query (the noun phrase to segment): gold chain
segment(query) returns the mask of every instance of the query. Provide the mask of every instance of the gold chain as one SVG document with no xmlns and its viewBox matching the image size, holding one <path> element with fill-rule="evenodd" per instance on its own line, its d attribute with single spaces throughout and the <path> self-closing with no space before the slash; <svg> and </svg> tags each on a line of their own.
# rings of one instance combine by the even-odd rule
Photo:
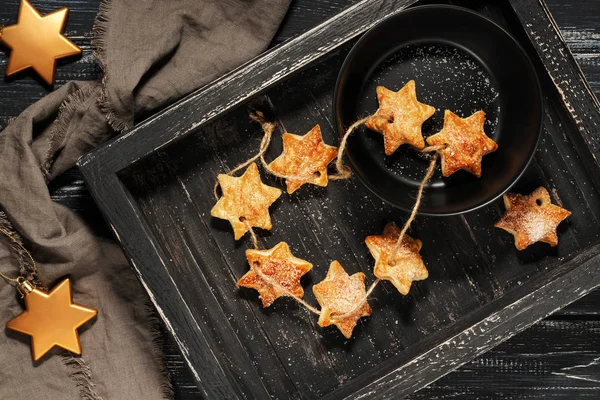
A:
<svg viewBox="0 0 600 400">
<path fill-rule="evenodd" d="M 10 233 L 4 229 L 0 227 L 0 232 L 11 240 L 15 244 L 21 249 L 25 252 L 31 261 L 33 269 L 32 274 L 37 274 L 37 266 L 30 252 L 17 240 Z M 0 277 L 2 277 L 5 281 L 9 282 L 13 282 L 20 285 L 26 282 L 26 278 L 19 276 L 15 278 L 12 278 L 0 272 Z M 0 28 L 0 34 L 1 32 L 1 26 Z"/>
</svg>

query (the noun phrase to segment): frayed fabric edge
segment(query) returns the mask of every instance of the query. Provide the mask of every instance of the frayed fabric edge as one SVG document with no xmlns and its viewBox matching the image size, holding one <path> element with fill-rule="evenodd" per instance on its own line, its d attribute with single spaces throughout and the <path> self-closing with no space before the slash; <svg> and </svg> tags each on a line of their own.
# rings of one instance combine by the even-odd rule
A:
<svg viewBox="0 0 600 400">
<path fill-rule="evenodd" d="M 80 390 L 81 399 L 86 400 L 104 400 L 97 395 L 94 389 L 95 385 L 92 381 L 90 368 L 82 358 L 77 358 L 68 352 L 62 354 L 61 359 L 64 365 L 73 371 L 68 375 L 75 383 Z M 12 243 L 11 247 L 18 256 L 20 267 L 20 274 L 33 282 L 36 287 L 46 291 L 48 289 L 40 283 L 37 275 L 33 271 L 33 267 L 29 258 L 18 244 Z M 23 245 L 23 241 L 21 236 L 14 228 L 10 222 L 5 212 L 0 210 L 0 227 L 8 232 L 19 244 Z"/>
<path fill-rule="evenodd" d="M 76 357 L 72 354 L 68 352 L 64 352 L 61 356 L 62 361 L 64 365 L 75 371 L 70 374 L 70 378 L 74 381 L 80 392 L 80 398 L 83 400 L 104 400 L 95 391 L 95 385 L 92 380 L 92 376 L 91 369 L 82 357 Z"/>
<path fill-rule="evenodd" d="M 17 117 L 10 117 L 4 121 L 4 125 L 1 129 L 0 127 L 0 132 L 1 132 L 5 129 L 17 119 Z"/>
<path fill-rule="evenodd" d="M 174 389 L 167 369 L 166 360 L 164 356 L 164 349 L 162 333 L 160 327 L 161 321 L 157 315 L 154 307 L 149 300 L 144 299 L 144 307 L 150 331 L 152 341 L 151 345 L 153 354 L 158 361 L 159 359 L 159 371 L 163 378 L 160 383 L 164 398 L 170 400 L 174 398 Z"/>
<path fill-rule="evenodd" d="M 164 400 L 172 400 L 174 397 L 174 389 L 167 368 L 164 349 L 163 338 L 163 333 L 161 329 L 161 320 L 157 312 L 138 279 L 134 274 L 126 276 L 127 282 L 130 286 L 129 279 L 131 279 L 132 283 L 140 289 L 131 304 L 140 305 L 139 309 L 143 317 L 146 322 L 145 327 L 149 332 L 151 353 L 155 360 L 161 378 L 159 384 Z"/>
<path fill-rule="evenodd" d="M 94 49 L 94 54 L 98 61 L 102 72 L 99 103 L 100 109 L 105 115 L 108 123 L 114 130 L 120 132 L 131 127 L 126 122 L 117 118 L 108 101 L 106 90 L 107 75 L 105 45 L 104 37 L 109 23 L 108 15 L 111 5 L 111 0 L 102 0 L 94 24 L 92 45 Z M 75 105 L 86 100 L 90 94 L 98 88 L 98 84 L 90 84 L 79 89 L 68 96 L 60 106 L 54 129 L 50 138 L 45 158 L 41 168 L 45 178 L 49 177 L 54 159 L 53 155 L 57 151 L 61 141 L 66 135 L 71 118 L 76 109 Z M 159 367 L 159 372 L 162 376 L 160 384 L 164 398 L 170 400 L 174 398 L 174 391 L 167 371 L 159 319 L 156 315 L 155 310 L 143 293 L 135 303 L 142 304 L 146 315 L 147 327 L 150 333 L 152 353 Z M 61 357 L 63 364 L 74 371 L 69 375 L 80 390 L 81 400 L 103 400 L 95 391 L 96 384 L 92 380 L 92 375 L 90 367 L 81 357 L 76 357 L 66 351 Z M 11 247 L 19 255 L 20 273 L 33 281 L 36 286 L 42 289 L 46 289 L 38 279 L 37 275 L 33 274 L 33 267 L 21 248 L 16 244 Z M 13 236 L 22 245 L 22 238 L 14 229 L 4 212 L 0 210 L 0 226 Z M 13 121 L 6 121 L 6 127 Z"/>
<path fill-rule="evenodd" d="M 62 141 L 66 135 L 69 126 L 72 119 L 73 115 L 77 109 L 77 104 L 81 104 L 87 100 L 89 96 L 97 90 L 99 84 L 95 82 L 84 86 L 72 93 L 63 101 L 59 108 L 58 115 L 56 119 L 49 139 L 47 152 L 41 167 L 42 172 L 47 183 L 48 182 L 52 166 Z"/>
<path fill-rule="evenodd" d="M 0 227 L 12 236 L 12 237 L 17 243 L 12 243 L 9 245 L 18 257 L 19 261 L 19 274 L 33 283 L 36 287 L 40 287 L 41 289 L 45 289 L 39 280 L 37 273 L 34 272 L 34 268 L 29 257 L 20 245 L 23 246 L 23 240 L 19 233 L 14 229 L 5 212 L 0 210 Z"/>
<path fill-rule="evenodd" d="M 100 109 L 105 115 L 110 127 L 116 131 L 121 132 L 132 127 L 127 122 L 122 119 L 117 117 L 109 102 L 108 95 L 106 90 L 108 79 L 106 47 L 105 37 L 107 33 L 109 22 L 109 15 L 112 5 L 112 0 L 102 0 L 99 7 L 99 11 L 95 19 L 93 27 L 93 38 L 91 42 L 95 57 L 98 60 L 101 71 L 101 88 L 99 102 Z"/>
<path fill-rule="evenodd" d="M 109 14 L 112 4 L 112 0 L 102 0 L 99 7 L 99 11 L 94 21 L 92 45 L 101 70 L 100 89 L 100 95 L 98 101 L 100 111 L 104 113 L 109 126 L 116 131 L 120 132 L 130 128 L 129 124 L 118 118 L 111 107 L 106 89 L 108 78 L 105 44 L 105 37 L 108 29 L 109 19 Z M 167 371 L 159 319 L 156 315 L 155 311 L 140 287 L 141 294 L 135 303 L 143 306 L 147 328 L 150 334 L 152 355 L 158 365 L 161 376 L 160 385 L 164 398 L 170 400 L 174 398 L 174 392 L 170 378 Z M 89 94 L 88 90 L 84 87 L 70 95 L 63 103 L 60 110 L 54 139 L 50 144 L 43 170 L 45 177 L 49 175 L 52 162 L 51 157 L 53 151 L 60 142 L 61 135 L 65 134 L 74 109 L 74 104 L 79 100 L 85 99 Z M 77 358 L 67 352 L 63 357 L 63 363 L 76 371 L 70 375 L 80 389 L 81 400 L 103 400 L 95 391 L 90 368 L 82 358 Z M 89 91 L 97 90 L 97 85 L 89 85 Z"/>
<path fill-rule="evenodd" d="M 150 346 L 161 376 L 160 385 L 164 399 L 169 400 L 174 399 L 174 390 L 166 366 L 160 321 L 152 305 L 144 293 L 142 288 L 139 288 L 139 294 L 133 303 L 139 305 L 145 315 L 146 327 L 150 335 L 151 342 Z M 96 384 L 93 382 L 91 368 L 82 357 L 75 356 L 71 353 L 65 351 L 61 356 L 62 363 L 71 370 L 69 376 L 79 389 L 81 400 L 104 400 L 95 391 Z M 43 290 L 48 290 L 39 280 L 37 275 L 33 271 L 33 266 L 22 248 L 17 244 L 11 243 L 11 248 L 18 257 L 20 274 L 33 282 L 35 286 Z M 23 239 L 12 225 L 4 211 L 0 210 L 0 227 L 12 236 L 19 244 L 23 245 Z M 132 281 L 138 279 L 132 276 Z"/>
</svg>

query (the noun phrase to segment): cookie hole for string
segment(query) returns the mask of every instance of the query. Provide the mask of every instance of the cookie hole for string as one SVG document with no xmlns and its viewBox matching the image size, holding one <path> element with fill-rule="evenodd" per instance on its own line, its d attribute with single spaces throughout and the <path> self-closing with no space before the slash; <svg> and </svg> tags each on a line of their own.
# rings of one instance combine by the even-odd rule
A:
<svg viewBox="0 0 600 400">
<path fill-rule="evenodd" d="M 240 216 L 239 219 L 240 222 L 245 223 L 246 221 L 246 217 L 242 216 Z"/>
<path fill-rule="evenodd" d="M 387 118 L 387 122 L 391 124 L 393 124 L 395 120 L 394 116 L 391 116 Z"/>
<path fill-rule="evenodd" d="M 313 177 L 317 179 L 321 177 L 321 173 L 320 171 L 316 171 L 313 173 Z"/>
<path fill-rule="evenodd" d="M 260 262 L 258 261 L 253 261 L 252 263 L 252 267 L 257 268 L 261 267 L 260 266 Z"/>
<path fill-rule="evenodd" d="M 538 206 L 542 206 L 543 205 L 543 201 L 540 199 L 536 199 L 536 203 Z"/>
</svg>

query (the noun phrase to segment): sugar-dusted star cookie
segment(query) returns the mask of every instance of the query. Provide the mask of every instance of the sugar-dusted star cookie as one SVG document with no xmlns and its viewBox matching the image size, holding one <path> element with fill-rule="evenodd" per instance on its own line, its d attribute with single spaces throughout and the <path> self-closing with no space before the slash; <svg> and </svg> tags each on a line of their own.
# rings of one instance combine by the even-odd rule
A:
<svg viewBox="0 0 600 400">
<path fill-rule="evenodd" d="M 317 123 L 307 134 L 303 136 L 287 133 L 283 133 L 283 153 L 268 165 L 275 172 L 288 176 L 306 177 L 302 179 L 286 179 L 287 192 L 291 194 L 303 184 L 308 183 L 320 186 L 327 186 L 328 182 L 327 169 L 328 164 L 337 156 L 338 148 L 333 146 L 327 145 L 323 142 L 320 127 Z"/>
<path fill-rule="evenodd" d="M 439 132 L 427 138 L 427 143 L 431 146 L 447 146 L 437 152 L 441 154 L 442 172 L 443 176 L 448 177 L 458 170 L 463 169 L 479 177 L 481 176 L 481 165 L 482 157 L 496 150 L 498 146 L 493 140 L 486 135 L 484 131 L 485 113 L 481 110 L 476 112 L 467 118 L 461 118 L 449 110 L 445 110 L 444 123 L 443 129 Z"/>
<path fill-rule="evenodd" d="M 419 252 L 422 246 L 422 242 L 405 234 L 400 247 L 392 260 L 390 254 L 396 245 L 401 231 L 394 222 L 390 222 L 385 227 L 382 235 L 369 236 L 364 240 L 371 254 L 375 260 L 374 274 L 377 278 L 390 281 L 402 295 L 408 295 L 412 282 L 416 281 L 428 279 L 428 272 Z"/>
<path fill-rule="evenodd" d="M 365 123 L 365 127 L 380 133 L 384 136 L 384 146 L 386 155 L 391 155 L 403 144 L 408 144 L 418 149 L 422 149 L 425 145 L 421 130 L 422 124 L 435 113 L 435 108 L 426 104 L 420 103 L 416 97 L 415 81 L 411 80 L 401 89 L 397 93 L 379 85 L 376 89 L 379 107 L 374 116 L 383 118 L 374 118 Z"/>
<path fill-rule="evenodd" d="M 345 271 L 338 261 L 333 261 L 330 265 L 328 273 L 325 279 L 319 283 L 313 286 L 313 291 L 317 300 L 321 307 L 321 312 L 318 322 L 319 326 L 324 327 L 335 324 L 342 333 L 347 339 L 351 338 L 353 330 L 360 318 L 364 316 L 370 316 L 372 311 L 366 300 L 365 279 L 365 275 L 359 272 L 349 276 Z"/>
<path fill-rule="evenodd" d="M 223 194 L 211 211 L 211 216 L 228 220 L 231 224 L 234 231 L 235 240 L 240 239 L 251 227 L 255 227 L 270 230 L 272 226 L 269 210 L 270 205 L 281 196 L 280 189 L 268 186 L 262 183 L 257 165 L 252 162 L 241 177 L 235 177 L 224 174 L 218 174 L 218 180 Z"/>
<path fill-rule="evenodd" d="M 43 16 L 26 0 L 21 0 L 17 24 L 0 28 L 0 41 L 5 43 L 10 48 L 11 52 L 6 70 L 6 77 L 32 67 L 50 86 L 54 83 L 55 64 L 56 60 L 65 57 L 81 54 L 81 49 L 73 43 L 62 34 L 67 19 L 68 9 L 63 8 Z"/>
<path fill-rule="evenodd" d="M 304 291 L 300 283 L 300 278 L 312 269 L 312 264 L 304 260 L 293 256 L 287 243 L 281 242 L 274 247 L 268 250 L 260 250 L 250 249 L 246 250 L 246 256 L 251 269 L 241 278 L 237 281 L 237 286 L 241 287 L 245 287 L 257 290 L 262 303 L 265 308 L 269 306 L 278 298 L 282 296 L 293 296 L 299 298 L 304 297 Z"/>
<path fill-rule="evenodd" d="M 518 250 L 522 250 L 526 248 L 530 245 L 539 241 L 547 243 L 554 247 L 558 244 L 558 238 L 556 233 L 556 229 L 560 222 L 568 217 L 572 212 L 552 204 L 548 191 L 543 187 L 539 187 L 529 195 L 525 195 L 510 193 L 504 195 L 504 202 L 506 209 L 506 214 L 494 226 L 505 230 L 513 235 L 515 239 L 515 245 Z"/>
</svg>

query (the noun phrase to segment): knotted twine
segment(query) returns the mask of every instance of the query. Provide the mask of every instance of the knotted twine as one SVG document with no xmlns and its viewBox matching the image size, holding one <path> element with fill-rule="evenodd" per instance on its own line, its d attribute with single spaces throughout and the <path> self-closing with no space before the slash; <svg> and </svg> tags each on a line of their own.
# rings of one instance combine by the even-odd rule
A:
<svg viewBox="0 0 600 400">
<path fill-rule="evenodd" d="M 262 112 L 256 111 L 250 114 L 250 118 L 260 124 L 264 133 L 257 153 L 245 161 L 239 164 L 226 174 L 230 176 L 259 159 L 264 169 L 270 174 L 279 178 L 294 180 L 308 180 L 312 175 L 303 176 L 299 175 L 285 175 L 273 170 L 265 160 L 264 155 L 269 147 L 273 134 L 276 128 L 276 124 L 267 120 Z M 421 204 L 425 186 L 432 176 L 435 170 L 439 156 L 439 151 L 446 146 L 429 146 L 418 151 L 422 153 L 435 153 L 431 160 L 426 173 L 419 186 L 416 199 L 408 219 L 403 226 L 399 236 L 392 250 L 388 256 L 388 262 L 395 263 L 407 231 L 416 217 Z M 343 159 L 347 146 L 348 139 L 357 128 L 370 121 L 377 119 L 384 119 L 389 120 L 387 116 L 370 115 L 356 121 L 348 127 L 341 140 L 335 164 L 336 174 L 327 176 L 332 180 L 344 180 L 353 176 L 350 168 L 344 165 Z M 263 281 L 283 292 L 316 315 L 322 314 L 319 310 L 305 301 L 271 278 L 263 274 L 252 265 L 250 265 L 251 270 L 257 274 Z M 350 316 L 366 302 L 381 280 L 377 278 L 370 286 L 366 292 L 364 298 L 356 304 L 354 308 L 340 315 L 332 314 L 332 317 L 342 319 Z M 254 249 L 259 250 L 259 241 L 251 225 L 245 220 L 246 226 L 251 235 Z M 214 186 L 213 192 L 216 200 L 219 199 L 218 191 L 219 185 L 218 179 Z"/>
</svg>

